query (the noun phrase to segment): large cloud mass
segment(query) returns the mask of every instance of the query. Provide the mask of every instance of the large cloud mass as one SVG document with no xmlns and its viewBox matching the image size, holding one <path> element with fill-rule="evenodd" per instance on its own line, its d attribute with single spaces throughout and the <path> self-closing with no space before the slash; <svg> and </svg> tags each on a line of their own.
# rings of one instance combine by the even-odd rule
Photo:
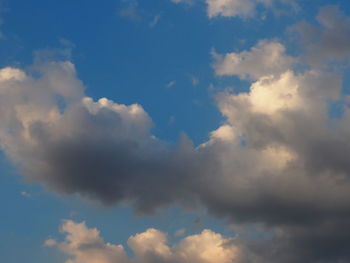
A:
<svg viewBox="0 0 350 263">
<path fill-rule="evenodd" d="M 69 62 L 52 62 L 38 67 L 35 73 L 39 77 L 34 77 L 18 69 L 6 68 L 0 70 L 0 114 L 1 118 L 0 137 L 1 146 L 11 159 L 20 166 L 21 171 L 29 181 L 40 181 L 55 191 L 66 194 L 79 193 L 84 196 L 98 199 L 107 204 L 122 200 L 135 202 L 139 209 L 150 209 L 174 200 L 179 195 L 178 191 L 184 191 L 183 199 L 187 197 L 188 190 L 181 190 L 184 185 L 184 179 L 180 179 L 185 173 L 179 170 L 186 169 L 186 164 L 178 166 L 179 162 L 188 162 L 181 145 L 176 149 L 170 149 L 169 145 L 155 138 L 150 132 L 153 122 L 140 105 L 136 104 L 128 106 L 115 103 L 105 98 L 96 101 L 84 95 L 84 88 L 75 75 L 74 65 Z M 163 185 L 170 185 L 172 189 L 164 188 Z"/>
<path fill-rule="evenodd" d="M 76 76 L 73 64 L 69 62 L 53 62 L 36 66 L 35 72 L 26 72 L 20 69 L 4 68 L 0 70 L 0 145 L 29 181 L 40 182 L 54 191 L 65 194 L 75 194 L 99 200 L 106 204 L 127 202 L 140 212 L 151 212 L 158 208 L 175 202 L 187 206 L 199 202 L 213 215 L 226 218 L 232 224 L 238 227 L 254 224 L 271 233 L 271 238 L 263 241 L 241 240 L 238 262 L 289 263 L 308 262 L 349 262 L 350 228 L 350 167 L 348 159 L 350 155 L 350 111 L 348 105 L 349 98 L 342 93 L 342 79 L 340 73 L 309 66 L 297 71 L 293 69 L 296 59 L 288 56 L 283 45 L 275 41 L 263 41 L 249 51 L 225 55 L 218 60 L 215 69 L 219 75 L 234 75 L 252 81 L 249 91 L 241 93 L 222 93 L 217 96 L 218 107 L 225 119 L 224 123 L 210 134 L 209 140 L 195 148 L 185 135 L 178 144 L 172 145 L 154 137 L 151 132 L 152 120 L 140 105 L 123 105 L 104 98 L 97 101 L 85 96 L 83 85 Z M 199 256 L 195 252 L 185 250 L 199 240 L 214 242 L 223 238 L 210 232 L 203 232 L 199 238 L 192 236 L 181 241 L 175 251 L 166 245 L 166 237 L 155 229 L 130 238 L 129 245 L 137 256 L 151 262 L 177 262 L 179 255 L 186 257 L 178 262 L 197 262 Z M 72 223 L 63 230 L 69 233 L 63 248 L 79 263 L 95 257 L 109 263 L 114 260 L 113 255 L 129 260 L 120 246 L 105 244 L 96 231 L 80 226 L 87 233 L 84 238 L 99 246 L 91 251 L 91 244 L 79 243 L 80 234 L 75 236 L 76 225 Z M 343 106 L 341 115 L 329 110 L 335 101 Z M 322 17 L 333 9 L 324 9 L 318 17 Z M 201 243 L 196 248 L 207 248 Z M 221 255 L 222 249 L 213 252 Z"/>
</svg>

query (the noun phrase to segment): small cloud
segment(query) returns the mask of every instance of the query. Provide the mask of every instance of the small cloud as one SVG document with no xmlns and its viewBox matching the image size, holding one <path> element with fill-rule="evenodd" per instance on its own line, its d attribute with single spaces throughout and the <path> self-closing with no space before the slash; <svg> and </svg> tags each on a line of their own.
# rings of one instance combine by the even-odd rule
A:
<svg viewBox="0 0 350 263">
<path fill-rule="evenodd" d="M 53 239 L 48 239 L 44 241 L 43 246 L 46 247 L 53 247 L 57 245 L 57 241 Z"/>
<path fill-rule="evenodd" d="M 141 11 L 141 10 L 139 7 L 139 3 L 136 1 L 131 1 L 127 6 L 123 8 L 119 11 L 119 15 L 124 18 L 134 21 L 138 21 L 142 20 Z"/>
<path fill-rule="evenodd" d="M 73 42 L 65 38 L 59 38 L 59 42 L 62 46 L 71 50 L 75 48 L 76 46 Z"/>
<path fill-rule="evenodd" d="M 186 232 L 186 229 L 182 228 L 180 229 L 179 229 L 175 232 L 174 236 L 177 237 L 183 236 Z"/>
<path fill-rule="evenodd" d="M 199 83 L 199 79 L 195 76 L 191 75 L 189 76 L 191 81 L 191 82 L 193 86 L 197 86 Z"/>
<path fill-rule="evenodd" d="M 147 25 L 151 28 L 155 27 L 158 23 L 161 17 L 161 13 L 156 14 L 158 13 L 149 12 L 149 11 L 142 8 L 137 0 L 125 0 L 121 1 L 121 7 L 119 8 L 118 15 L 123 18 L 134 22 L 143 22 L 143 24 Z"/>
<path fill-rule="evenodd" d="M 24 197 L 29 198 L 33 197 L 30 195 L 32 194 L 27 193 L 29 192 L 22 191 L 20 194 Z"/>
<path fill-rule="evenodd" d="M 151 28 L 155 27 L 158 23 L 161 17 L 161 15 L 157 14 L 159 15 L 155 15 L 152 20 L 149 24 L 149 25 Z"/>
<path fill-rule="evenodd" d="M 176 83 L 176 81 L 169 81 L 171 82 L 167 83 L 165 87 L 168 88 L 169 88 L 173 87 Z"/>
<path fill-rule="evenodd" d="M 177 4 L 182 3 L 187 5 L 191 5 L 190 6 L 194 4 L 194 0 L 172 0 L 170 1 Z"/>
</svg>

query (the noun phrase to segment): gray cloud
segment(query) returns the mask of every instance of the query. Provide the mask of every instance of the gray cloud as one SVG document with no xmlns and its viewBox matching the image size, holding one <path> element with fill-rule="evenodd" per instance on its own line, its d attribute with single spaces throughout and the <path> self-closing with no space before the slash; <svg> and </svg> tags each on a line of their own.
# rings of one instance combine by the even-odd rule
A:
<svg viewBox="0 0 350 263">
<path fill-rule="evenodd" d="M 227 219 L 228 223 L 235 225 L 259 225 L 272 236 L 262 242 L 249 239 L 241 241 L 238 245 L 243 252 L 240 262 L 296 263 L 301 262 L 319 263 L 348 262 L 350 258 L 347 248 L 350 241 L 349 225 L 350 213 L 350 167 L 347 160 L 350 153 L 350 112 L 346 97 L 342 92 L 342 78 L 338 74 L 321 70 L 317 67 L 298 72 L 286 66 L 279 67 L 280 63 L 272 64 L 268 71 L 252 51 L 246 51 L 255 67 L 254 72 L 244 59 L 237 62 L 233 74 L 240 76 L 251 76 L 252 82 L 248 93 L 222 93 L 217 96 L 218 107 L 225 120 L 219 128 L 211 132 L 208 141 L 195 147 L 185 135 L 175 146 L 152 136 L 152 120 L 139 104 L 127 105 L 119 104 L 105 98 L 95 101 L 85 95 L 83 83 L 76 77 L 74 66 L 71 62 L 47 62 L 33 67 L 36 72 L 26 72 L 20 69 L 6 68 L 0 70 L 0 145 L 3 150 L 19 168 L 27 180 L 41 183 L 52 190 L 62 194 L 77 194 L 111 205 L 123 202 L 131 205 L 139 212 L 150 213 L 161 207 L 175 203 L 189 207 L 199 203 L 207 208 L 210 214 Z M 340 101 L 344 106 L 343 117 L 335 119 L 329 112 L 329 102 Z M 276 54 L 284 60 L 287 56 L 278 43 L 279 50 Z M 266 57 L 272 49 L 263 49 Z"/>
<path fill-rule="evenodd" d="M 291 27 L 291 31 L 297 33 L 300 37 L 306 49 L 305 57 L 308 62 L 314 65 L 324 65 L 324 62 L 335 61 L 343 61 L 349 59 L 350 53 L 350 48 L 348 44 L 350 40 L 350 18 L 345 15 L 339 8 L 338 6 L 328 6 L 326 7 L 320 8 L 317 18 L 318 25 L 314 25 L 306 22 L 303 22 Z"/>
<path fill-rule="evenodd" d="M 5 68 L 0 71 L 1 101 L 1 118 L 0 141 L 3 149 L 20 168 L 27 180 L 43 183 L 55 191 L 65 194 L 78 193 L 86 197 L 98 199 L 107 204 L 113 204 L 119 201 L 134 202 L 139 210 L 151 210 L 157 207 L 189 196 L 190 192 L 186 186 L 184 177 L 188 175 L 186 170 L 189 160 L 186 155 L 186 138 L 175 149 L 151 135 L 152 120 L 139 104 L 129 106 L 118 104 L 104 98 L 96 102 L 85 96 L 81 82 L 76 78 L 74 66 L 69 62 L 53 62 L 37 67 L 37 79 L 18 69 Z M 169 185 L 164 189 L 163 185 Z"/>
<path fill-rule="evenodd" d="M 341 81 L 336 74 L 310 70 L 297 74 L 292 71 L 260 78 L 253 83 L 248 93 L 234 94 L 226 93 L 218 95 L 218 107 L 227 120 L 221 127 L 211 133 L 208 141 L 195 148 L 187 137 L 183 137 L 177 145 L 171 145 L 154 137 L 151 133 L 152 121 L 140 105 L 122 105 L 104 98 L 96 101 L 85 96 L 82 83 L 76 78 L 74 67 L 70 62 L 52 62 L 36 67 L 36 74 L 30 74 L 18 69 L 6 68 L 0 71 L 1 112 L 0 141 L 4 151 L 17 164 L 27 180 L 42 183 L 52 190 L 62 194 L 76 194 L 111 205 L 122 202 L 130 204 L 139 212 L 152 213 L 158 208 L 175 203 L 191 207 L 199 201 L 213 215 L 225 218 L 234 224 L 260 224 L 276 234 L 271 241 L 257 245 L 251 241 L 244 245 L 247 257 L 261 257 L 262 262 L 300 262 L 300 258 L 310 258 L 309 262 L 319 262 L 323 254 L 323 245 L 346 242 L 348 237 L 338 226 L 342 228 L 347 226 L 339 223 L 339 216 L 345 222 L 349 218 L 350 193 L 349 168 L 346 156 L 350 149 L 347 139 L 349 135 L 349 110 L 345 109 L 344 117 L 329 124 L 327 101 L 341 99 Z M 270 243 L 276 245 L 276 258 L 272 260 L 269 255 L 261 254 L 259 247 Z M 343 251 L 329 253 L 329 262 L 334 262 L 348 255 Z M 325 230 L 323 244 L 315 232 Z M 288 253 L 294 257 L 284 259 Z M 326 230 L 325 223 L 331 230 Z"/>
</svg>

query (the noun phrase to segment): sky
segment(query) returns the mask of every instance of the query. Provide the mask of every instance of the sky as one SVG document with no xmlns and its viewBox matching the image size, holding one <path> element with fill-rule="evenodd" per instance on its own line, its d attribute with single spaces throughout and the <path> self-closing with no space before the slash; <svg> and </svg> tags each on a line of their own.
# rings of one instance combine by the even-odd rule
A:
<svg viewBox="0 0 350 263">
<path fill-rule="evenodd" d="M 350 105 L 350 2 L 345 0 L 152 0 L 107 0 L 103 1 L 69 0 L 0 0 L 0 261 L 10 263 L 341 263 L 350 262 Z"/>
</svg>

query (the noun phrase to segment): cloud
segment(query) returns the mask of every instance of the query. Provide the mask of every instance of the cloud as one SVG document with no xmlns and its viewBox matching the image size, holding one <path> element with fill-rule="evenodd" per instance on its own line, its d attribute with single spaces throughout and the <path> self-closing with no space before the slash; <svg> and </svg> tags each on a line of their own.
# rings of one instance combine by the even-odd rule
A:
<svg viewBox="0 0 350 263">
<path fill-rule="evenodd" d="M 21 195 L 26 198 L 32 198 L 32 195 L 30 193 L 23 191 L 19 193 L 21 194 Z"/>
<path fill-rule="evenodd" d="M 281 11 L 287 7 L 291 10 L 297 10 L 298 6 L 294 0 L 203 0 L 207 6 L 207 14 L 209 18 L 213 18 L 218 16 L 227 17 L 231 17 L 252 18 L 256 13 L 257 8 L 260 7 L 269 8 L 277 14 L 283 12 Z M 175 4 L 184 3 L 190 5 L 194 4 L 194 0 L 171 0 Z"/>
<path fill-rule="evenodd" d="M 348 44 L 350 40 L 350 17 L 346 16 L 339 8 L 338 6 L 327 6 L 321 8 L 316 18 L 318 25 L 313 25 L 306 22 L 302 22 L 292 27 L 291 30 L 297 33 L 301 39 L 306 50 L 305 56 L 307 61 L 315 66 L 316 65 L 323 65 L 328 61 L 341 61 L 348 60 L 350 56 L 350 48 Z"/>
<path fill-rule="evenodd" d="M 120 9 L 119 11 L 119 15 L 124 18 L 128 19 L 132 21 L 136 21 L 137 22 L 142 20 L 143 12 L 140 8 L 139 5 L 138 1 L 134 0 L 130 1 L 123 1 L 126 6 Z M 127 5 L 125 4 L 128 3 Z"/>
<path fill-rule="evenodd" d="M 219 15 L 228 17 L 233 16 L 242 16 L 244 17 L 253 15 L 256 5 L 258 1 L 252 0 L 206 0 L 206 2 L 208 6 L 208 16 L 211 18 Z"/>
<path fill-rule="evenodd" d="M 296 9 L 296 4 L 294 1 L 284 0 L 206 0 L 208 17 L 211 18 L 218 16 L 229 17 L 241 17 L 245 18 L 254 16 L 256 12 L 257 6 L 262 6 L 265 8 L 269 8 L 274 9 L 278 6 L 283 5 L 291 6 Z"/>
<path fill-rule="evenodd" d="M 46 241 L 45 239 L 43 246 L 48 247 L 53 247 L 57 245 L 57 241 L 53 239 L 47 239 Z"/>
<path fill-rule="evenodd" d="M 60 248 L 60 250 L 68 255 L 72 256 L 72 259 L 68 259 L 65 263 L 92 263 L 96 262 L 105 263 L 115 263 L 117 262 L 126 263 L 130 262 L 124 249 L 122 245 L 114 245 L 106 242 L 100 237 L 100 233 L 96 228 L 88 229 L 84 223 L 76 223 L 67 219 L 61 227 L 61 232 L 66 233 L 66 237 L 64 242 L 55 244 Z"/>
<path fill-rule="evenodd" d="M 220 173 L 223 177 L 217 176 L 211 184 L 208 183 L 200 195 L 211 213 L 221 217 L 230 217 L 232 222 L 253 223 L 262 223 L 275 234 L 271 240 L 262 242 L 247 242 L 246 262 L 347 262 L 350 255 L 344 246 L 350 242 L 349 233 L 345 231 L 349 217 L 348 203 L 349 175 L 350 170 L 345 157 L 350 148 L 345 138 L 349 136 L 349 115 L 348 106 L 344 107 L 344 116 L 339 120 L 333 120 L 328 111 L 328 101 L 342 101 L 342 90 L 341 78 L 333 73 L 312 69 L 297 73 L 290 69 L 285 72 L 261 77 L 252 83 L 249 91 L 237 94 L 223 93 L 218 96 L 218 107 L 228 121 L 211 134 L 211 139 L 201 146 L 217 161 L 211 162 L 212 174 Z M 251 70 L 248 66 L 245 74 L 250 74 Z"/>
<path fill-rule="evenodd" d="M 261 40 L 258 44 L 249 51 L 243 51 L 239 53 L 228 53 L 223 55 L 219 54 L 214 51 L 212 53 L 215 62 L 213 66 L 217 76 L 227 76 L 236 75 L 243 79 L 247 79 L 256 80 L 262 77 L 282 73 L 289 69 L 295 63 L 295 59 L 285 53 L 286 49 L 281 43 L 274 41 Z"/>
<path fill-rule="evenodd" d="M 152 20 L 149 24 L 149 25 L 151 28 L 155 27 L 158 23 L 161 17 L 161 15 L 157 14 L 159 15 L 155 15 Z"/>
<path fill-rule="evenodd" d="M 349 242 L 340 229 L 345 227 L 350 215 L 350 182 L 348 178 L 350 172 L 347 157 L 350 153 L 349 136 L 349 109 L 345 106 L 343 119 L 332 120 L 333 125 L 329 126 L 328 100 L 341 100 L 341 80 L 337 74 L 312 69 L 297 73 L 290 69 L 283 73 L 261 77 L 253 82 L 248 92 L 236 94 L 227 93 L 219 94 L 217 98 L 219 109 L 226 120 L 217 130 L 210 133 L 210 140 L 195 148 L 187 137 L 183 137 L 177 145 L 172 145 L 152 136 L 152 120 L 139 104 L 123 105 L 104 98 L 95 101 L 85 95 L 83 83 L 76 77 L 74 65 L 69 62 L 48 62 L 34 67 L 35 73 L 8 67 L 0 70 L 0 142 L 2 148 L 25 176 L 26 180 L 43 184 L 50 189 L 61 194 L 75 194 L 111 205 L 122 202 L 133 206 L 138 212 L 149 213 L 160 207 L 176 203 L 191 207 L 199 200 L 212 215 L 227 218 L 228 222 L 246 225 L 260 223 L 276 235 L 271 240 L 282 258 L 277 257 L 269 262 L 299 262 L 306 258 L 313 258 L 307 262 L 316 262 L 323 256 L 324 246 Z M 108 254 L 124 255 L 120 246 L 106 246 L 95 232 L 84 239 L 97 244 Z M 256 247 L 264 247 L 268 242 L 258 245 L 250 243 L 244 246 L 250 251 L 242 255 L 270 258 Z M 66 251 L 83 262 L 89 258 L 100 257 L 100 250 L 93 250 L 89 256 L 77 254 L 69 245 Z M 348 255 L 348 251 L 339 249 L 339 253 L 330 253 L 330 263 Z M 152 251 L 150 258 L 164 256 L 167 252 L 166 246 L 160 246 L 159 251 Z M 130 244 L 139 254 L 148 251 L 137 248 L 137 235 Z M 316 231 L 322 231 L 327 221 L 328 229 L 322 242 Z M 198 260 L 188 250 L 184 260 Z M 291 251 L 295 260 L 283 259 Z M 302 249 L 299 244 L 309 249 Z"/>
<path fill-rule="evenodd" d="M 194 4 L 194 0 L 169 0 L 172 2 L 177 4 L 181 3 L 189 5 L 193 5 Z"/>
<path fill-rule="evenodd" d="M 172 202 L 180 196 L 185 200 L 189 197 L 184 177 L 188 176 L 187 167 L 189 161 L 187 152 L 192 150 L 189 142 L 186 138 L 175 148 L 151 135 L 152 120 L 139 104 L 135 104 L 127 106 L 102 98 L 97 101 L 85 96 L 83 84 L 76 78 L 74 65 L 69 62 L 49 62 L 43 65 L 35 65 L 35 75 L 13 68 L 0 69 L 0 118 L 2 124 L 0 128 L 0 146 L 14 162 L 19 165 L 21 173 L 25 174 L 28 181 L 42 183 L 52 190 L 64 194 L 79 194 L 86 197 L 99 200 L 106 204 L 114 204 L 120 201 L 130 202 L 136 205 L 138 210 L 150 211 L 155 208 Z M 171 184 L 173 191 L 162 186 Z"/>
<path fill-rule="evenodd" d="M 259 225 L 271 236 L 263 241 L 241 240 L 239 247 L 240 262 L 296 263 L 301 262 L 320 263 L 349 262 L 350 176 L 349 155 L 350 117 L 349 98 L 342 93 L 342 77 L 338 72 L 310 66 L 305 69 L 294 70 L 294 63 L 300 63 L 300 59 L 288 56 L 280 42 L 264 40 L 250 50 L 231 54 L 239 62 L 224 63 L 226 56 L 217 65 L 225 75 L 236 75 L 251 82 L 248 92 L 217 94 L 217 105 L 224 118 L 223 123 L 209 134 L 209 140 L 198 146 L 193 146 L 189 138 L 183 136 L 177 144 L 171 144 L 152 135 L 153 122 L 140 104 L 124 105 L 105 98 L 95 100 L 86 96 L 83 83 L 77 78 L 74 65 L 68 61 L 41 62 L 31 67 L 31 71 L 7 67 L 0 70 L 0 145 L 9 158 L 16 163 L 27 181 L 40 183 L 60 194 L 76 194 L 85 198 L 96 199 L 107 205 L 127 203 L 140 213 L 151 213 L 161 207 L 176 203 L 192 208 L 198 203 L 206 208 L 211 215 L 226 219 L 229 224 L 246 226 Z M 185 238 L 173 247 L 168 245 L 166 235 L 155 228 L 129 238 L 129 245 L 138 257 L 153 262 L 171 260 L 193 263 L 213 254 L 223 262 L 234 255 L 231 249 L 227 251 L 220 246 L 222 237 L 210 231 Z M 72 262 L 86 262 L 91 259 L 109 262 L 116 261 L 113 255 L 128 260 L 123 247 L 106 243 L 96 231 L 72 222 L 62 229 L 68 233 L 64 251 L 73 257 Z M 343 115 L 336 119 L 329 112 L 329 102 L 339 102 L 343 108 Z M 203 251 L 186 250 L 189 246 Z"/>
<path fill-rule="evenodd" d="M 142 8 L 137 0 L 122 0 L 120 4 L 121 5 L 118 11 L 118 15 L 122 18 L 135 22 L 145 22 L 150 28 L 154 28 L 158 23 L 161 18 L 161 14 L 155 14 L 146 10 Z"/>
<path fill-rule="evenodd" d="M 100 235 L 100 232 L 94 228 L 88 228 L 84 222 L 78 223 L 70 220 L 66 220 L 61 227 L 61 232 L 65 234 L 65 239 L 62 243 L 50 242 L 70 257 L 65 263 L 92 263 L 96 262 L 103 263 L 154 263 L 158 262 L 167 263 L 217 263 L 215 262 L 230 263 L 237 262 L 239 255 L 239 248 L 232 243 L 232 239 L 226 238 L 210 230 L 203 230 L 200 234 L 188 236 L 179 241 L 180 242 L 169 247 L 167 234 L 156 229 L 151 228 L 143 232 L 130 237 L 127 242 L 135 257 L 129 257 L 126 253 L 123 245 L 115 245 L 105 242 Z M 49 242 L 48 239 L 45 243 Z"/>
<path fill-rule="evenodd" d="M 176 81 L 172 81 L 168 82 L 165 86 L 166 88 L 170 88 L 174 86 L 176 83 Z"/>
<path fill-rule="evenodd" d="M 190 80 L 192 85 L 192 86 L 196 87 L 194 86 L 198 86 L 199 82 L 200 82 L 198 77 L 197 77 L 193 75 L 189 75 Z"/>
</svg>

